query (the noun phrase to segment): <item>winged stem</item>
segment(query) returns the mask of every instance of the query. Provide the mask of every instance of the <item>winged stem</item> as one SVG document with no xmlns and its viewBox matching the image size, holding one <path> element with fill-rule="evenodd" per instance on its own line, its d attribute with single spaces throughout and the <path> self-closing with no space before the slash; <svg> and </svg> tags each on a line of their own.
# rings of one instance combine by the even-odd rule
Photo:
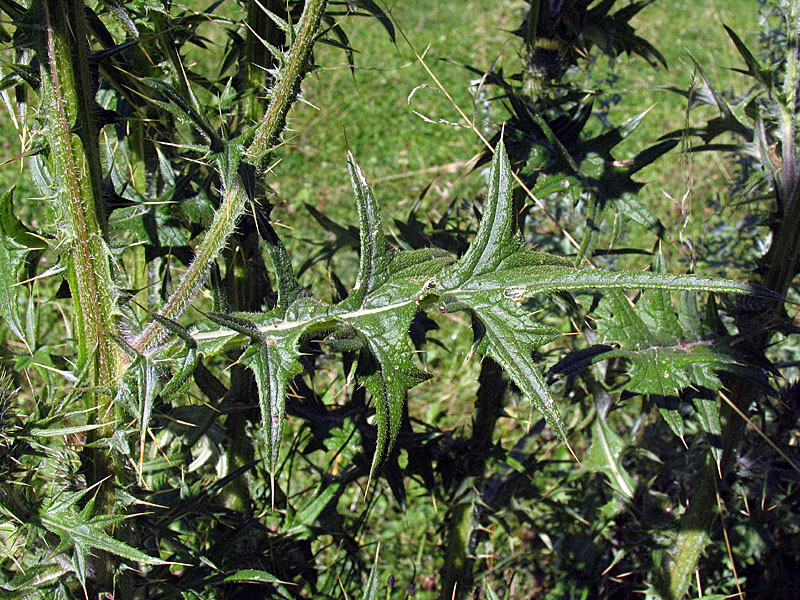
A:
<svg viewBox="0 0 800 600">
<path fill-rule="evenodd" d="M 77 321 L 78 371 L 86 374 L 83 383 L 87 390 L 83 396 L 90 419 L 104 425 L 89 432 L 87 443 L 113 435 L 113 401 L 106 387 L 117 378 L 124 366 L 124 356 L 114 340 L 117 329 L 114 319 L 116 291 L 112 276 L 106 239 L 105 218 L 102 202 L 102 177 L 97 127 L 94 121 L 94 90 L 90 76 L 83 1 L 46 0 L 39 5 L 44 26 L 39 43 L 41 86 L 41 105 L 45 123 L 44 134 L 50 149 L 51 168 L 56 188 L 55 200 L 66 224 L 64 245 L 66 249 L 67 275 Z M 115 502 L 112 483 L 115 472 L 113 460 L 104 449 L 85 447 L 91 468 L 85 477 L 89 486 L 109 481 L 98 489 L 96 505 L 101 512 L 111 513 Z M 99 577 L 110 584 L 114 562 L 107 556 L 102 561 Z"/>
<path fill-rule="evenodd" d="M 286 4 L 280 0 L 249 0 L 247 7 L 247 22 L 249 31 L 246 40 L 247 71 L 245 75 L 247 79 L 246 90 L 261 90 L 269 84 L 270 70 L 276 67 L 276 59 L 264 43 L 266 42 L 276 48 L 282 48 L 285 44 L 285 35 L 265 11 L 270 11 L 275 14 L 279 14 Z M 247 107 L 247 112 L 254 121 L 258 120 L 265 112 L 267 101 L 263 94 L 256 93 L 249 97 Z"/>
<path fill-rule="evenodd" d="M 96 129 L 92 116 L 94 112 L 88 64 L 82 2 L 61 2 L 50 0 L 42 5 L 46 27 L 41 66 L 42 102 L 47 124 L 44 131 L 51 150 L 51 165 L 57 189 L 56 200 L 68 226 L 68 276 L 77 315 L 79 363 L 82 367 L 95 351 L 97 358 L 97 375 L 107 382 L 116 376 L 120 353 L 111 336 L 116 330 L 113 321 L 114 290 L 105 238 L 101 185 L 102 178 Z"/>
</svg>

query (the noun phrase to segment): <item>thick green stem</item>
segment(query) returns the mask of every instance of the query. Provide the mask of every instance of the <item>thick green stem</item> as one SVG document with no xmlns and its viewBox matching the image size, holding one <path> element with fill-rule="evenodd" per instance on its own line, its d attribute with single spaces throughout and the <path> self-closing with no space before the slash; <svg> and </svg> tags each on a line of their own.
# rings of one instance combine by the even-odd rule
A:
<svg viewBox="0 0 800 600">
<path fill-rule="evenodd" d="M 476 528 L 480 520 L 480 512 L 483 505 L 476 496 L 476 492 L 471 492 L 452 509 L 447 526 L 447 538 L 445 550 L 445 562 L 441 572 L 442 584 L 440 600 L 461 600 L 471 597 L 474 580 L 473 570 L 475 561 L 474 554 L 478 532 Z M 467 461 L 462 477 L 475 477 L 477 482 L 483 479 L 486 459 L 493 442 L 493 437 L 498 418 L 503 415 L 503 397 L 508 384 L 498 363 L 491 358 L 485 357 L 482 362 L 472 434 L 467 455 L 475 458 Z"/>
<path fill-rule="evenodd" d="M 78 348 L 78 371 L 85 373 L 83 384 L 87 389 L 84 398 L 90 419 L 106 426 L 92 431 L 88 441 L 112 437 L 113 403 L 108 388 L 120 374 L 124 363 L 124 356 L 112 338 L 117 330 L 114 320 L 115 287 L 112 278 L 106 241 L 105 218 L 102 203 L 102 176 L 97 128 L 93 119 L 95 104 L 90 76 L 83 1 L 78 0 L 44 0 L 35 8 L 41 10 L 45 30 L 38 50 L 41 67 L 41 100 L 45 126 L 43 130 L 49 146 L 52 172 L 57 189 L 56 199 L 65 224 L 64 244 L 69 283 L 77 322 L 75 332 Z M 101 512 L 112 513 L 114 501 L 114 463 L 106 451 L 86 448 L 90 469 L 86 476 L 89 486 L 106 481 L 97 492 L 96 505 Z M 113 572 L 113 562 L 105 560 L 99 576 L 102 585 L 108 586 Z"/>
<path fill-rule="evenodd" d="M 247 152 L 259 168 L 264 166 L 269 151 L 275 146 L 284 128 L 288 111 L 297 96 L 315 36 L 328 0 L 307 0 L 293 45 L 279 79 L 271 93 L 270 104 L 256 130 L 254 139 Z M 210 227 L 197 250 L 193 261 L 160 312 L 160 315 L 168 319 L 177 319 L 200 289 L 212 264 L 225 246 L 246 206 L 248 198 L 244 184 L 238 175 L 223 177 L 225 190 L 222 204 L 217 211 Z M 154 320 L 132 344 L 139 352 L 148 353 L 152 351 L 164 333 L 163 326 Z M 228 164 L 223 170 L 229 173 L 238 171 Z"/>
<path fill-rule="evenodd" d="M 783 160 L 779 185 L 776 195 L 782 202 L 783 214 L 779 215 L 779 225 L 773 232 L 773 242 L 765 260 L 767 268 L 761 283 L 784 297 L 800 267 L 800 208 L 795 133 L 796 90 L 800 77 L 798 70 L 798 55 L 800 31 L 800 0 L 792 0 L 789 16 L 788 54 L 784 85 L 785 100 L 780 109 L 783 116 L 780 130 L 781 134 Z M 716 479 L 718 475 L 712 460 L 708 460 L 699 488 L 694 493 L 682 520 L 677 538 L 672 550 L 672 559 L 667 565 L 660 582 L 662 595 L 668 600 L 682 600 L 688 592 L 692 574 L 708 541 L 708 535 L 716 515 Z M 732 408 L 726 405 L 722 412 L 724 422 L 722 474 L 728 473 L 733 465 L 736 450 L 745 433 L 744 421 Z M 731 403 L 744 413 L 753 398 L 758 397 L 758 390 L 744 380 L 736 380 L 731 386 Z M 774 330 L 766 328 L 749 340 L 757 352 L 763 351 L 769 345 Z M 782 303 L 776 302 L 766 311 L 777 323 L 783 310 Z"/>
<path fill-rule="evenodd" d="M 51 166 L 57 187 L 57 200 L 67 227 L 65 244 L 67 248 L 69 281 L 77 318 L 78 367 L 89 372 L 89 387 L 106 386 L 117 378 L 122 366 L 122 354 L 112 337 L 116 331 L 113 315 L 116 292 L 111 275 L 108 250 L 106 246 L 101 186 L 102 179 L 97 131 L 93 118 L 94 106 L 88 69 L 87 45 L 83 17 L 83 3 L 79 1 L 48 0 L 41 5 L 46 25 L 44 44 L 41 54 L 42 104 L 47 123 L 44 132 L 50 147 Z M 110 420 L 110 400 L 106 394 L 93 392 L 88 395 L 98 402 L 94 416 L 97 420 Z M 111 431 L 99 430 L 98 435 L 104 436 Z"/>
</svg>

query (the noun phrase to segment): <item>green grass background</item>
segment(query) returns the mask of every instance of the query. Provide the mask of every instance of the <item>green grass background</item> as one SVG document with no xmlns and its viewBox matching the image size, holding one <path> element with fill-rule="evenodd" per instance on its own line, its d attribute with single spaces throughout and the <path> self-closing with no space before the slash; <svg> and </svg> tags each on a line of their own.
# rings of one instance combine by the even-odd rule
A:
<svg viewBox="0 0 800 600">
<path fill-rule="evenodd" d="M 355 222 L 345 160 L 348 148 L 354 153 L 388 216 L 403 215 L 426 188 L 426 207 L 437 214 L 454 198 L 479 192 L 481 179 L 465 177 L 463 166 L 482 146 L 433 82 L 400 34 L 393 45 L 377 20 L 349 19 L 342 22 L 357 52 L 353 74 L 340 50 L 320 45 L 316 52 L 319 69 L 303 83 L 303 101 L 294 107 L 272 183 L 280 205 L 275 215 L 289 227 L 304 226 L 309 222 L 301 203 L 309 202 L 339 221 Z M 692 79 L 691 56 L 695 56 L 721 88 L 735 88 L 740 78 L 727 68 L 741 64 L 722 27 L 723 22 L 735 29 L 746 43 L 755 44 L 759 29 L 757 0 L 659 0 L 644 9 L 634 22 L 642 36 L 653 42 L 667 58 L 669 70 L 652 70 L 642 59 L 621 57 L 617 64 L 619 103 L 612 108 L 611 119 L 618 123 L 652 104 L 653 108 L 642 126 L 618 153 L 622 160 L 669 131 L 682 126 L 686 119 L 683 98 L 659 89 L 671 85 L 686 87 Z M 497 63 L 514 73 L 518 68 L 517 40 L 508 33 L 518 25 L 527 4 L 516 0 L 458 0 L 426 2 L 394 0 L 383 5 L 459 105 L 471 116 L 474 102 L 469 88 L 473 75 L 456 63 L 465 63 L 484 70 Z M 643 193 L 660 211 L 679 211 L 679 200 L 689 188 L 689 201 L 699 203 L 732 176 L 729 168 L 717 158 L 694 159 L 674 152 L 643 173 L 641 179 L 650 182 Z M 6 189 L 15 184 L 23 196 L 34 193 L 20 171 L 20 141 L 5 107 L 0 120 L 0 161 L 11 161 L 0 170 L 0 186 Z M 442 123 L 424 121 L 415 111 Z"/>
<path fill-rule="evenodd" d="M 345 22 L 357 53 L 355 75 L 351 74 L 340 51 L 325 47 L 318 52 L 318 61 L 322 66 L 302 87 L 307 104 L 298 104 L 292 112 L 287 142 L 273 181 L 285 212 L 277 212 L 291 225 L 291 214 L 302 210 L 301 202 L 310 202 L 334 217 L 355 222 L 345 164 L 347 147 L 355 154 L 386 213 L 400 215 L 427 187 L 426 204 L 436 214 L 455 196 L 476 192 L 481 181 L 467 178 L 460 166 L 482 148 L 477 136 L 465 126 L 453 106 L 438 90 L 401 36 L 393 47 L 376 21 Z M 634 22 L 639 33 L 659 48 L 666 58 L 670 69 L 653 70 L 642 59 L 621 57 L 617 64 L 619 103 L 611 109 L 611 120 L 617 123 L 653 105 L 645 122 L 618 152 L 620 159 L 627 158 L 665 133 L 685 125 L 687 111 L 682 97 L 659 89 L 669 86 L 687 87 L 693 79 L 693 55 L 722 89 L 735 88 L 741 79 L 728 68 L 741 63 L 721 24 L 734 28 L 746 43 L 755 44 L 758 31 L 758 3 L 754 0 L 701 0 L 691 3 L 674 0 L 660 0 L 644 9 Z M 517 40 L 507 33 L 519 24 L 526 2 L 456 0 L 448 2 L 393 2 L 387 9 L 460 107 L 472 116 L 473 100 L 469 90 L 472 74 L 447 59 L 485 69 L 494 64 L 504 64 L 508 73 L 518 70 Z M 717 158 L 695 158 L 676 151 L 641 174 L 640 179 L 649 183 L 643 194 L 659 211 L 680 213 L 679 202 L 689 188 L 688 202 L 699 203 L 732 176 L 729 168 Z M 430 123 L 414 114 L 415 110 L 431 119 L 456 124 Z"/>
</svg>

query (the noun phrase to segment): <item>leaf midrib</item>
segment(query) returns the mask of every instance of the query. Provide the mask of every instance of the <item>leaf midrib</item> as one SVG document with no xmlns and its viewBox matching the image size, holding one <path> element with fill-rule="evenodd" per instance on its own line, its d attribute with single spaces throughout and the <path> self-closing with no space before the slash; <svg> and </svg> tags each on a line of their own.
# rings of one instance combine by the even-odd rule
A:
<svg viewBox="0 0 800 600">
<path fill-rule="evenodd" d="M 332 321 L 344 321 L 374 314 L 378 314 L 406 307 L 416 302 L 419 296 L 415 295 L 402 301 L 378 307 L 341 312 L 331 312 L 308 319 L 289 321 L 282 321 L 276 324 L 256 326 L 258 332 L 267 335 L 271 332 L 285 331 L 317 324 L 322 328 Z M 204 332 L 193 334 L 193 338 L 198 341 L 210 341 L 227 336 L 231 333 L 238 333 L 231 329 L 226 328 L 208 332 Z"/>
</svg>

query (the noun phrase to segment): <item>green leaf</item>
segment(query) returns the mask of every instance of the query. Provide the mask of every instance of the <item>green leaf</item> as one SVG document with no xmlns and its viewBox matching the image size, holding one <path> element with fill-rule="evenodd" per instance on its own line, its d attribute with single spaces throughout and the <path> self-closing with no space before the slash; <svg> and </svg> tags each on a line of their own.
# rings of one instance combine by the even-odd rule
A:
<svg viewBox="0 0 800 600">
<path fill-rule="evenodd" d="M 336 483 L 334 484 L 326 485 L 316 493 L 310 496 L 306 504 L 286 519 L 281 529 L 284 534 L 298 540 L 305 540 L 312 537 L 315 524 L 320 515 L 328 504 L 335 498 L 340 488 L 340 484 Z"/>
<path fill-rule="evenodd" d="M 379 543 L 376 549 L 375 558 L 371 567 L 368 578 L 361 597 L 362 600 L 377 600 L 380 586 L 378 567 L 378 562 L 380 549 L 380 545 Z"/>
<path fill-rule="evenodd" d="M 376 200 L 352 154 L 348 154 L 348 167 L 353 188 L 355 193 L 359 216 L 360 238 L 360 258 L 358 275 L 351 296 L 353 303 L 361 303 L 366 295 L 381 283 L 382 279 L 387 275 L 393 252 L 386 243 L 379 211 Z"/>
<path fill-rule="evenodd" d="M 722 386 L 716 372 L 723 370 L 740 372 L 744 368 L 729 346 L 727 338 L 720 338 L 700 320 L 696 296 L 690 293 L 684 293 L 677 312 L 668 294 L 662 291 L 647 292 L 633 305 L 620 291 L 606 294 L 598 310 L 598 342 L 618 346 L 613 351 L 596 356 L 594 360 L 603 360 L 614 357 L 620 357 L 630 361 L 629 379 L 623 386 L 629 391 L 653 396 L 662 414 L 672 430 L 682 439 L 684 428 L 683 419 L 677 409 L 678 398 L 682 390 L 689 388 L 702 388 L 693 400 L 701 428 L 712 438 L 711 450 L 717 463 L 721 458 L 720 427 L 717 403 L 703 396 L 702 389 L 714 391 Z M 658 256 L 657 267 L 662 259 Z"/>
<path fill-rule="evenodd" d="M 50 499 L 47 505 L 42 507 L 40 514 L 41 523 L 44 527 L 60 536 L 62 540 L 71 542 L 75 553 L 77 575 L 82 584 L 85 580 L 86 570 L 86 555 L 90 549 L 101 550 L 124 559 L 147 565 L 164 565 L 173 564 L 146 554 L 108 535 L 105 530 L 111 525 L 121 521 L 123 517 L 111 515 L 92 515 L 94 503 L 91 499 L 79 513 L 76 509 L 77 502 L 90 490 L 84 490 L 79 492 L 64 492 Z"/>
<path fill-rule="evenodd" d="M 632 477 L 623 467 L 621 463 L 621 456 L 625 447 L 624 440 L 610 428 L 606 419 L 606 411 L 599 407 L 591 428 L 591 446 L 582 459 L 583 468 L 589 471 L 600 472 L 606 475 L 612 488 L 622 496 L 629 500 L 633 499 L 635 488 L 635 484 Z"/>
<path fill-rule="evenodd" d="M 771 91 L 773 86 L 773 75 L 769 69 L 764 69 L 753 55 L 749 49 L 734 31 L 724 24 L 723 26 L 747 65 L 747 73 L 756 80 L 766 89 Z"/>
<path fill-rule="evenodd" d="M 392 445 L 400 427 L 403 405 L 407 390 L 430 377 L 414 365 L 414 353 L 407 335 L 411 322 L 426 294 L 426 288 L 450 261 L 449 254 L 432 250 L 396 252 L 387 245 L 376 200 L 358 166 L 350 154 L 348 164 L 358 207 L 360 231 L 360 253 L 359 270 L 354 288 L 350 296 L 337 307 L 349 313 L 340 317 L 343 322 L 357 331 L 365 341 L 366 352 L 359 359 L 360 376 L 375 401 L 378 436 L 371 469 L 372 475 Z"/>
<path fill-rule="evenodd" d="M 693 404 L 697 414 L 701 429 L 710 436 L 710 447 L 712 455 L 719 469 L 721 469 L 722 451 L 722 436 L 718 402 L 713 399 L 700 396 L 693 399 Z"/>
<path fill-rule="evenodd" d="M 8 326 L 10 331 L 29 346 L 33 342 L 27 338 L 23 324 L 19 314 L 18 299 L 18 275 L 28 254 L 33 251 L 43 249 L 42 242 L 29 233 L 14 215 L 13 208 L 13 189 L 4 194 L 0 200 L 0 313 Z"/>
<path fill-rule="evenodd" d="M 251 369 L 255 375 L 259 394 L 259 402 L 262 419 L 262 426 L 265 430 L 267 441 L 267 453 L 270 472 L 275 474 L 279 459 L 279 450 L 283 427 L 286 387 L 291 379 L 302 372 L 302 367 L 298 359 L 296 345 L 303 330 L 290 330 L 282 334 L 265 337 L 263 341 L 248 348 L 242 356 L 240 362 Z"/>
<path fill-rule="evenodd" d="M 121 381 L 114 398 L 114 402 L 124 407 L 133 416 L 138 420 L 140 460 L 143 460 L 145 443 L 150 422 L 155 398 L 158 393 L 161 380 L 159 370 L 156 364 L 146 356 L 136 355 Z M 170 381 L 170 387 L 174 389 L 174 382 Z"/>
<path fill-rule="evenodd" d="M 34 428 L 30 429 L 29 434 L 32 437 L 38 438 L 57 437 L 63 437 L 68 435 L 82 433 L 108 426 L 107 423 L 99 423 L 97 424 L 92 424 L 72 426 L 57 428 L 53 429 L 49 428 Z"/>
<path fill-rule="evenodd" d="M 238 571 L 232 575 L 225 578 L 224 582 L 242 582 L 265 583 L 283 583 L 275 576 L 264 571 L 249 569 Z"/>
<path fill-rule="evenodd" d="M 240 570 L 224 579 L 224 582 L 233 583 L 268 583 L 274 585 L 279 595 L 284 598 L 291 599 L 292 597 L 284 586 L 293 584 L 281 580 L 275 576 L 267 572 L 253 569 Z"/>
<path fill-rule="evenodd" d="M 488 195 L 476 236 L 466 253 L 435 282 L 436 292 L 440 294 L 443 308 L 448 311 L 465 310 L 472 314 L 476 349 L 482 354 L 492 357 L 505 369 L 514 382 L 542 413 L 552 428 L 564 439 L 565 434 L 558 410 L 531 355 L 532 350 L 556 338 L 559 332 L 535 322 L 533 314 L 526 309 L 525 301 L 539 294 L 568 291 L 596 290 L 607 291 L 614 308 L 612 321 L 622 340 L 647 338 L 649 329 L 638 314 L 632 311 L 620 290 L 624 288 L 721 291 L 748 294 L 770 295 L 769 290 L 728 280 L 662 273 L 612 272 L 580 269 L 559 258 L 527 250 L 518 234 L 513 233 L 510 165 L 502 143 L 498 143 L 492 163 Z M 680 347 L 665 356 L 666 347 L 677 345 L 681 340 L 673 339 L 678 322 L 664 308 L 670 299 L 662 292 L 655 292 L 652 309 L 662 325 L 668 326 L 673 335 L 665 339 L 662 331 L 648 344 L 654 355 L 649 360 L 638 363 L 638 370 L 632 370 L 629 387 L 667 396 L 689 382 L 674 363 L 683 358 L 687 366 L 696 356 L 687 357 Z M 708 357 L 713 363 L 718 357 Z"/>
<path fill-rule="evenodd" d="M 520 237 L 512 231 L 511 169 L 503 144 L 499 143 L 496 149 L 491 168 L 489 189 L 483 215 L 475 238 L 465 254 L 442 275 L 436 289 L 442 293 L 445 311 L 466 310 L 472 314 L 476 347 L 479 352 L 496 360 L 506 371 L 514 382 L 542 413 L 550 425 L 563 439 L 565 433 L 559 413 L 542 377 L 532 358 L 532 350 L 558 337 L 556 330 L 535 323 L 530 313 L 521 306 L 521 302 L 537 292 L 527 293 L 533 271 L 540 267 L 568 263 L 551 256 L 526 250 Z"/>
</svg>

